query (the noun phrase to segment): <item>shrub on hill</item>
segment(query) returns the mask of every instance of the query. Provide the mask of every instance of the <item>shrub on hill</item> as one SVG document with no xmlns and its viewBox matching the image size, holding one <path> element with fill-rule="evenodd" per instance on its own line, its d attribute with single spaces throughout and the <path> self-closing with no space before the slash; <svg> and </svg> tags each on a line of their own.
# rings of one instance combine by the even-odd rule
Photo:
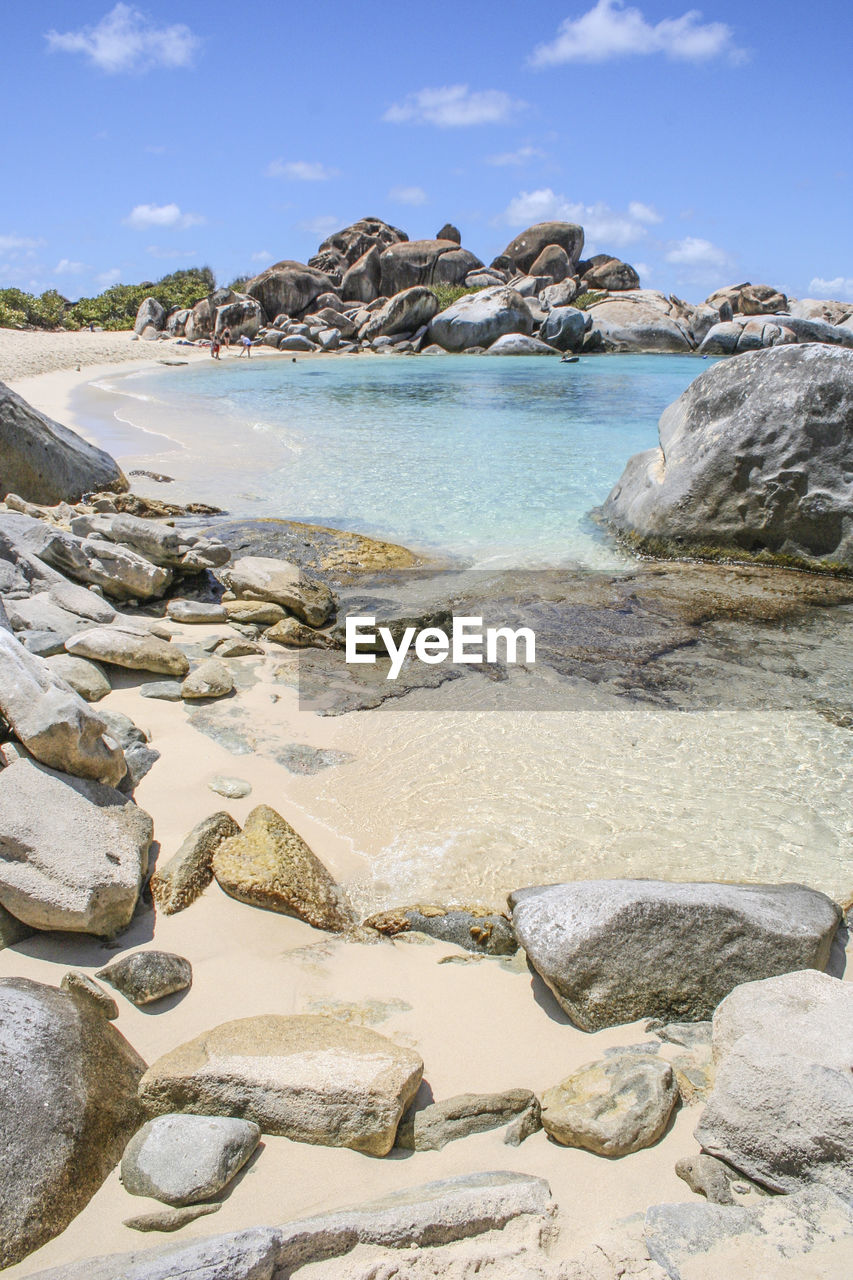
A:
<svg viewBox="0 0 853 1280">
<path fill-rule="evenodd" d="M 428 287 L 435 294 L 439 304 L 439 311 L 443 311 L 464 296 L 480 292 L 486 286 L 468 287 L 463 285 L 433 284 Z"/>
<path fill-rule="evenodd" d="M 50 329 L 78 329 L 93 323 L 108 330 L 132 329 L 140 303 L 147 297 L 153 296 L 168 310 L 173 307 L 189 308 L 216 288 L 215 276 L 209 266 L 176 271 L 155 282 L 143 282 L 137 285 L 114 284 L 98 295 L 71 303 L 55 290 L 48 290 L 37 297 L 15 288 L 0 289 L 0 327 L 13 328 L 32 327 Z"/>
</svg>

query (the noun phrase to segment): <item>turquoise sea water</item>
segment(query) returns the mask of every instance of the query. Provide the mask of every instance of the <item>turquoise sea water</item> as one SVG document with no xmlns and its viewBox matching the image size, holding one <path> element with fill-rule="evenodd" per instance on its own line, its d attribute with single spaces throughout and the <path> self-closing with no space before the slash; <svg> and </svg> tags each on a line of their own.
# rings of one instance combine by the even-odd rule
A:
<svg viewBox="0 0 853 1280">
<path fill-rule="evenodd" d="M 204 442 L 191 445 L 196 492 L 240 515 L 272 515 L 318 522 L 385 536 L 412 546 L 441 549 L 483 565 L 579 563 L 600 566 L 621 563 L 620 555 L 587 516 L 606 496 L 631 454 L 656 445 L 658 415 L 710 364 L 687 356 L 583 357 L 576 365 L 545 358 L 440 357 L 419 359 L 363 356 L 322 361 L 232 360 L 111 380 L 113 389 L 124 388 L 123 421 L 175 422 L 174 436 L 185 441 L 179 417 L 204 423 Z M 163 458 L 164 469 L 180 472 L 180 455 Z M 127 395 L 150 398 L 132 406 Z"/>
</svg>

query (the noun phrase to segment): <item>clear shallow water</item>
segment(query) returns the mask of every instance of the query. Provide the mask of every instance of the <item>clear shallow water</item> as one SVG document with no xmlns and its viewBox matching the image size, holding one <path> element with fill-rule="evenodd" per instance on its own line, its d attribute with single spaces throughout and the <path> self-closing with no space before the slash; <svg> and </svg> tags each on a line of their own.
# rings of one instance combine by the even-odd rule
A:
<svg viewBox="0 0 853 1280">
<path fill-rule="evenodd" d="M 709 363 L 679 356 L 587 357 L 572 365 L 553 359 L 442 357 L 424 359 L 361 357 L 323 361 L 235 360 L 111 379 L 100 384 L 100 392 L 119 393 L 121 421 L 174 435 L 186 446 L 162 457 L 163 469 L 186 482 L 192 469 L 193 496 L 221 504 L 237 515 L 266 515 L 308 520 L 385 536 L 409 545 L 446 550 L 484 565 L 577 563 L 605 568 L 623 562 L 587 515 L 604 499 L 632 453 L 656 445 L 658 416 Z M 168 441 L 151 439 L 152 448 L 167 449 Z"/>
</svg>

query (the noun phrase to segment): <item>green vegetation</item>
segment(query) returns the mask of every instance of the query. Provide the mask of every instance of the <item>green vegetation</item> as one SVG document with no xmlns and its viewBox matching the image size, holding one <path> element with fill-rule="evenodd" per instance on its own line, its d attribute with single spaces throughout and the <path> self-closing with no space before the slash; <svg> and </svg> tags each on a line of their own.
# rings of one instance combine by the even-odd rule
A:
<svg viewBox="0 0 853 1280">
<path fill-rule="evenodd" d="M 37 297 L 14 288 L 0 289 L 0 327 L 11 328 L 78 329 L 94 324 L 108 330 L 123 330 L 132 328 L 140 304 L 148 296 L 154 297 L 168 310 L 174 307 L 190 308 L 216 288 L 215 276 L 209 266 L 173 272 L 156 282 L 144 282 L 137 285 L 114 284 L 99 295 L 71 303 L 55 290 L 49 290 Z"/>
<path fill-rule="evenodd" d="M 428 287 L 437 297 L 440 311 L 444 310 L 464 296 L 474 294 L 481 291 L 486 286 L 472 287 L 444 284 L 433 284 Z"/>
<path fill-rule="evenodd" d="M 570 305 L 578 309 L 585 310 L 603 300 L 607 295 L 605 292 L 585 291 L 574 298 Z"/>
</svg>

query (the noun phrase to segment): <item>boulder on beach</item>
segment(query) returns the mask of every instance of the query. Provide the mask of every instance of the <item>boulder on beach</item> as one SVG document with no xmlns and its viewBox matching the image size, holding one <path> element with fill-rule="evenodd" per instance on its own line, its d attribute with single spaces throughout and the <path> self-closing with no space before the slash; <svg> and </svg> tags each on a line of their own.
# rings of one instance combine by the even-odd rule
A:
<svg viewBox="0 0 853 1280">
<path fill-rule="evenodd" d="M 121 1181 L 126 1191 L 133 1195 L 151 1197 L 173 1206 L 181 1206 L 211 1200 L 228 1184 L 246 1163 L 258 1145 L 261 1133 L 257 1124 L 241 1118 L 173 1113 L 159 1116 L 145 1124 L 128 1143 L 121 1160 Z"/>
<path fill-rule="evenodd" d="M 843 325 L 832 324 L 821 318 L 806 319 L 786 314 L 768 314 L 757 317 L 737 316 L 730 320 L 713 324 L 706 332 L 699 348 L 699 355 L 737 355 L 766 348 L 797 343 L 824 343 L 849 349 L 853 348 L 853 331 Z"/>
<path fill-rule="evenodd" d="M 662 1135 L 678 1100 L 679 1093 L 671 1064 L 655 1056 L 625 1051 L 583 1066 L 558 1085 L 545 1091 L 541 1100 L 541 1118 L 543 1127 L 549 1135 L 562 1145 L 582 1148 L 604 1156 L 623 1156 L 654 1144 Z"/>
<path fill-rule="evenodd" d="M 482 267 L 483 263 L 472 253 L 462 248 L 454 241 L 422 240 L 393 244 L 380 254 L 380 295 L 388 297 L 415 286 L 439 284 L 460 285 L 472 270 Z"/>
<path fill-rule="evenodd" d="M 248 296 L 257 300 L 267 317 L 275 317 L 282 313 L 291 316 L 298 316 L 308 309 L 317 297 L 333 289 L 333 280 L 323 272 L 296 261 L 284 260 L 266 269 L 247 283 L 244 290 Z"/>
<path fill-rule="evenodd" d="M 146 870 L 154 826 L 149 815 L 113 788 L 48 770 L 22 759 L 0 771 L 0 903 L 18 919 L 39 930 L 60 930 L 110 936 L 125 928 L 132 918 Z"/>
<path fill-rule="evenodd" d="M 434 317 L 430 325 L 428 340 L 451 352 L 458 352 L 474 346 L 488 347 L 504 334 L 532 334 L 533 320 L 522 296 L 512 288 L 501 285 L 464 296 Z"/>
<path fill-rule="evenodd" d="M 226 328 L 230 331 L 231 341 L 237 341 L 242 335 L 254 340 L 265 321 L 264 312 L 259 302 L 253 298 L 240 296 L 237 300 L 218 307 L 215 312 L 214 331 L 215 335 L 221 335 Z"/>
<path fill-rule="evenodd" d="M 707 369 L 662 415 L 659 424 L 660 447 L 633 456 L 602 508 L 603 518 L 634 545 L 655 555 L 749 558 L 812 569 L 853 571 L 853 522 L 850 517 L 849 477 L 853 468 L 853 353 L 823 345 L 784 346 L 749 354 Z"/>
<path fill-rule="evenodd" d="M 584 350 L 596 351 L 688 353 L 695 348 L 688 328 L 668 299 L 655 291 L 636 289 L 589 304 L 588 312 L 591 322 L 584 344 Z"/>
<path fill-rule="evenodd" d="M 139 1084 L 140 1099 L 151 1116 L 176 1110 L 204 1115 L 238 1115 L 259 1125 L 262 1131 L 317 1145 L 347 1147 L 373 1155 L 385 1155 L 392 1148 L 400 1117 L 413 1100 L 422 1078 L 423 1062 L 417 1054 L 370 1030 L 325 1017 L 267 1015 L 226 1022 L 166 1054 L 150 1067 Z"/>
<path fill-rule="evenodd" d="M 372 314 L 371 319 L 359 330 L 359 338 L 363 341 L 370 341 L 376 337 L 401 333 L 410 333 L 429 323 L 438 312 L 438 301 L 435 294 L 429 289 L 423 286 L 416 286 L 402 291 L 391 298 L 378 310 Z"/>
<path fill-rule="evenodd" d="M 143 335 L 146 329 L 151 328 L 157 331 L 162 331 L 166 323 L 166 311 L 162 304 L 155 298 L 149 296 L 143 300 L 138 309 L 134 325 L 134 333 Z"/>
<path fill-rule="evenodd" d="M 85 441 L 73 431 L 42 414 L 0 381 L 0 498 L 11 492 L 32 503 L 78 502 L 84 494 L 102 490 L 125 492 L 129 487 L 129 482 L 117 464 L 108 454 Z"/>
<path fill-rule="evenodd" d="M 583 228 L 575 224 L 558 221 L 548 221 L 531 226 L 514 238 L 492 263 L 493 267 L 507 269 L 525 273 L 529 272 L 533 264 L 547 246 L 558 246 L 565 251 L 572 269 L 568 274 L 573 274 L 583 250 L 584 240 Z"/>
<path fill-rule="evenodd" d="M 117 624 L 109 627 L 96 627 L 85 630 L 67 640 L 66 649 L 70 654 L 134 670 L 143 670 L 167 675 L 186 676 L 189 670 L 189 660 L 178 646 L 146 631 L 133 629 L 130 625 Z"/>
<path fill-rule="evenodd" d="M 220 811 L 199 822 L 188 834 L 177 851 L 162 867 L 158 865 L 150 881 L 151 892 L 158 908 L 166 914 L 173 914 L 186 908 L 200 895 L 213 879 L 213 855 L 223 841 L 239 833 L 240 827 L 227 812 Z"/>
<path fill-rule="evenodd" d="M 515 890 L 509 897 L 515 933 L 531 964 L 553 992 L 559 1004 L 580 1028 L 591 1031 L 647 1017 L 689 1021 L 708 1019 L 722 998 L 741 983 L 797 969 L 825 968 L 840 919 L 840 909 L 822 893 L 797 885 L 744 885 L 616 879 L 583 881 Z"/>
<path fill-rule="evenodd" d="M 528 1089 L 510 1089 L 501 1093 L 489 1094 L 463 1094 L 431 1104 L 419 1110 L 413 1110 L 403 1117 L 399 1126 L 395 1145 L 399 1148 L 413 1150 L 441 1150 L 450 1142 L 478 1133 L 504 1127 L 530 1113 L 531 1132 L 539 1127 L 539 1105 L 534 1094 Z"/>
<path fill-rule="evenodd" d="M 111 691 L 111 683 L 100 664 L 62 652 L 46 659 L 48 666 L 53 673 L 66 683 L 88 703 L 99 701 Z"/>
<path fill-rule="evenodd" d="M 790 1193 L 818 1183 L 853 1201 L 853 989 L 850 984 L 811 969 L 738 986 L 719 1006 L 713 1019 L 713 1048 L 717 1069 L 715 1084 L 695 1134 L 704 1151 L 723 1160 L 771 1191 Z"/>
<path fill-rule="evenodd" d="M 212 856 L 213 872 L 220 887 L 231 896 L 250 905 L 293 916 L 317 928 L 335 932 L 347 929 L 353 924 L 352 912 L 345 894 L 310 848 L 286 820 L 267 805 L 259 805 L 251 811 L 241 832 L 219 843 Z"/>
<path fill-rule="evenodd" d="M 291 612 L 311 626 L 322 627 L 333 615 L 335 607 L 334 596 L 326 584 L 289 561 L 257 556 L 240 557 L 218 571 L 218 579 L 239 599 L 272 602 Z"/>
<path fill-rule="evenodd" d="M 189 961 L 181 956 L 158 950 L 136 952 L 119 958 L 97 972 L 95 976 L 113 987 L 139 1008 L 189 988 L 192 983 L 192 969 Z"/>
<path fill-rule="evenodd" d="M 126 1144 L 142 1118 L 136 1087 L 147 1065 L 94 1005 L 56 988 L 22 978 L 0 978 L 0 1143 L 4 1152 L 0 1168 L 0 1267 L 10 1266 L 61 1232 L 89 1201 L 120 1158 Z"/>
</svg>

